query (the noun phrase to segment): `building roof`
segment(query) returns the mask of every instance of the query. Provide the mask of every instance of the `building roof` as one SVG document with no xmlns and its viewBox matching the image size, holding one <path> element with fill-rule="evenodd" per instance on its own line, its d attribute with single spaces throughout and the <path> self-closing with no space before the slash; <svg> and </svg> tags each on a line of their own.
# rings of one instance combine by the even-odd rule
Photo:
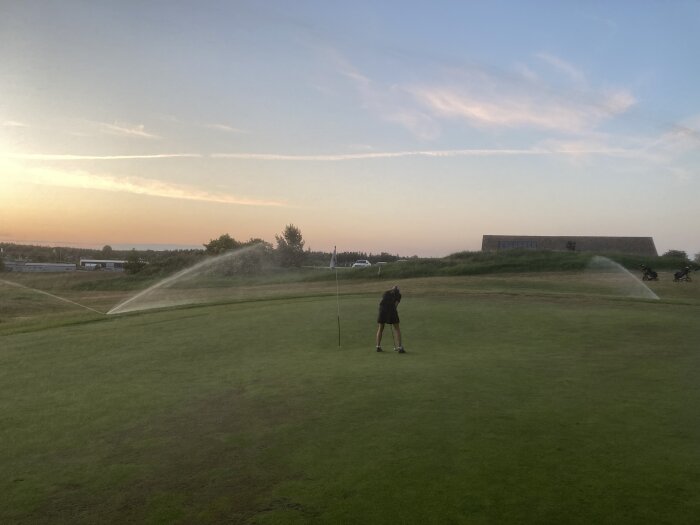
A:
<svg viewBox="0 0 700 525">
<path fill-rule="evenodd" d="M 128 261 L 124 260 L 113 260 L 91 259 L 87 259 L 81 258 L 80 261 L 81 265 L 83 263 L 125 263 Z"/>
<path fill-rule="evenodd" d="M 512 235 L 484 235 L 482 239 L 482 251 L 495 251 L 509 249 L 524 249 L 562 251 L 574 251 L 604 253 L 621 253 L 644 256 L 657 256 L 658 254 L 652 237 L 623 237 L 601 236 L 534 236 Z"/>
</svg>

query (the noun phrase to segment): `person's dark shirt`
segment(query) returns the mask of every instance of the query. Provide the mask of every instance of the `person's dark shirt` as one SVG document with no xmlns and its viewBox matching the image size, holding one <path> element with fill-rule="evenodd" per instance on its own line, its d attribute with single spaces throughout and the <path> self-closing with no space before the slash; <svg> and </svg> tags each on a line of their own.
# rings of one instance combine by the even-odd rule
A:
<svg viewBox="0 0 700 525">
<path fill-rule="evenodd" d="M 394 308 L 401 300 L 401 294 L 392 289 L 384 292 L 380 303 L 380 307 L 387 307 Z"/>
</svg>

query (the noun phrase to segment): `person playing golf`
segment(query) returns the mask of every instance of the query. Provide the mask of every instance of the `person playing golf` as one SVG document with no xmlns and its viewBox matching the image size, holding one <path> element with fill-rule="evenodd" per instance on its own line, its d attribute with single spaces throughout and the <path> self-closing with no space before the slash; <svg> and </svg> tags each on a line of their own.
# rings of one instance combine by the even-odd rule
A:
<svg viewBox="0 0 700 525">
<path fill-rule="evenodd" d="M 376 337 L 376 352 L 382 352 L 381 341 L 385 324 L 391 324 L 393 329 L 392 336 L 395 331 L 397 339 L 394 342 L 395 346 L 398 341 L 398 345 L 393 348 L 400 353 L 405 353 L 402 343 L 399 322 L 399 318 L 397 309 L 398 305 L 401 300 L 401 294 L 398 286 L 394 286 L 393 288 L 383 293 L 381 301 L 379 305 L 378 321 L 378 327 Z"/>
</svg>

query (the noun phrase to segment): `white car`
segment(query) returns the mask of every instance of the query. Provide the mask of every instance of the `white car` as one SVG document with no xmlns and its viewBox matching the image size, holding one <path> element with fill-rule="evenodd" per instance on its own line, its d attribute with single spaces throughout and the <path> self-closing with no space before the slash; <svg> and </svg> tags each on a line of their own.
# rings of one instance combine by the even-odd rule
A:
<svg viewBox="0 0 700 525">
<path fill-rule="evenodd" d="M 367 260 L 357 260 L 352 266 L 353 268 L 358 267 L 367 267 L 371 266 L 371 263 Z"/>
</svg>

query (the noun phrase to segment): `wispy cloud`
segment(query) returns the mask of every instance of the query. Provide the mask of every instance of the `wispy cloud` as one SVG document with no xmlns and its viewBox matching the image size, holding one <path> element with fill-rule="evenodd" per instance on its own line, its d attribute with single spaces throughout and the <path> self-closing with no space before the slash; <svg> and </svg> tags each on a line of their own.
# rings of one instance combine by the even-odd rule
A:
<svg viewBox="0 0 700 525">
<path fill-rule="evenodd" d="M 100 123 L 101 131 L 104 133 L 121 136 L 136 138 L 156 139 L 160 139 L 161 137 L 152 133 L 146 132 L 144 124 L 130 124 L 122 122 L 115 122 L 114 124 L 104 123 Z"/>
<path fill-rule="evenodd" d="M 543 52 L 534 55 L 540 60 L 553 67 L 560 72 L 566 75 L 573 82 L 581 84 L 585 83 L 586 77 L 582 71 L 570 63 L 563 59 L 552 54 Z"/>
<path fill-rule="evenodd" d="M 433 83 L 405 88 L 413 93 L 417 101 L 437 117 L 464 120 L 474 125 L 498 128 L 516 128 L 529 127 L 574 134 L 588 133 L 607 120 L 624 113 L 637 103 L 636 99 L 630 91 L 624 88 L 594 88 L 589 86 L 589 82 L 582 70 L 565 60 L 552 54 L 543 52 L 534 56 L 537 60 L 530 64 L 518 63 L 513 74 L 498 74 L 483 68 L 477 68 L 459 71 L 451 78 L 439 83 Z M 550 67 L 550 71 L 541 71 L 541 62 Z"/>
<path fill-rule="evenodd" d="M 186 121 L 174 115 L 164 114 L 160 114 L 156 117 L 164 122 L 182 126 L 195 126 L 197 127 L 211 129 L 227 133 L 247 134 L 249 131 L 243 129 L 234 127 L 220 122 L 211 122 L 205 123 L 194 121 Z M 132 130 L 135 126 L 120 126 Z"/>
<path fill-rule="evenodd" d="M 208 124 L 203 124 L 202 127 L 224 132 L 229 133 L 243 134 L 247 134 L 248 131 L 238 128 L 233 127 L 225 124 L 213 123 Z"/>
<path fill-rule="evenodd" d="M 346 60 L 335 53 L 331 53 L 339 74 L 351 80 L 356 90 L 359 94 L 363 105 L 366 109 L 378 115 L 383 120 L 399 124 L 408 130 L 415 136 L 424 140 L 431 140 L 437 138 L 440 133 L 440 128 L 433 117 L 413 103 L 411 94 L 407 92 L 400 86 L 395 85 L 389 86 L 378 84 L 359 71 Z"/>
<path fill-rule="evenodd" d="M 527 65 L 522 63 L 518 63 L 515 67 L 515 72 L 519 75 L 524 79 L 532 83 L 538 82 L 540 80 L 539 76 L 532 68 Z"/>
<path fill-rule="evenodd" d="M 436 139 L 440 134 L 440 127 L 433 117 L 425 112 L 410 108 L 396 108 L 385 113 L 384 119 L 391 122 L 395 122 L 407 129 L 415 136 L 421 139 L 428 140 Z"/>
<path fill-rule="evenodd" d="M 700 117 L 694 117 L 673 125 L 659 137 L 648 146 L 662 149 L 679 154 L 689 151 L 696 151 L 700 150 Z"/>
<path fill-rule="evenodd" d="M 70 171 L 41 166 L 30 166 L 14 165 L 12 166 L 0 166 L 3 172 L 21 179 L 23 183 L 32 183 L 48 186 L 84 189 L 133 194 L 164 198 L 248 206 L 271 207 L 287 206 L 284 202 L 270 200 L 242 197 L 228 193 L 212 192 L 191 186 L 175 184 L 153 179 L 132 176 L 124 177 L 102 174 L 97 174 L 79 170 Z"/>
<path fill-rule="evenodd" d="M 612 134 L 595 132 L 569 138 L 550 138 L 537 143 L 534 148 L 552 151 L 557 151 L 577 159 L 587 156 L 595 152 L 602 154 L 607 151 L 613 156 L 639 160 L 645 167 L 654 166 L 667 172 L 672 171 L 684 154 L 700 152 L 700 118 L 687 118 L 686 120 L 669 126 L 657 136 L 621 134 Z"/>
<path fill-rule="evenodd" d="M 28 127 L 28 125 L 24 123 L 16 121 L 10 120 L 5 120 L 7 121 L 3 121 L 1 125 L 4 127 L 11 127 L 24 128 Z"/>
<path fill-rule="evenodd" d="M 430 73 L 436 80 L 420 82 L 390 84 L 375 82 L 337 54 L 331 54 L 337 71 L 350 80 L 361 97 L 365 108 L 376 113 L 384 120 L 398 123 L 421 139 L 436 139 L 441 133 L 441 121 L 447 119 L 462 120 L 478 127 L 507 128 L 531 127 L 546 130 L 577 134 L 588 132 L 607 120 L 626 111 L 637 103 L 634 95 L 625 88 L 592 88 L 582 70 L 569 62 L 550 53 L 543 52 L 536 55 L 530 62 L 515 65 L 513 70 L 507 72 L 479 66 Z"/>
<path fill-rule="evenodd" d="M 201 158 L 202 154 L 183 153 L 167 154 L 123 155 L 87 155 L 65 154 L 24 153 L 18 154 L 0 153 L 0 158 L 20 160 L 57 161 L 105 160 L 120 160 L 143 159 L 189 158 Z"/>
<path fill-rule="evenodd" d="M 638 144 L 634 147 L 624 147 L 611 145 L 610 140 L 603 139 L 587 138 L 570 140 L 562 139 L 549 139 L 542 141 L 535 146 L 536 150 L 548 151 L 560 156 L 564 156 L 578 160 L 584 157 L 597 156 L 615 157 L 622 158 L 642 160 L 646 162 L 659 162 L 661 158 L 658 153 L 649 150 Z"/>
<path fill-rule="evenodd" d="M 526 126 L 572 133 L 579 133 L 593 128 L 605 119 L 624 112 L 635 103 L 634 96 L 623 90 L 597 96 L 592 100 L 585 98 L 575 99 L 545 92 L 515 91 L 503 85 L 501 91 L 487 90 L 479 91 L 472 88 L 464 87 L 436 87 L 414 88 L 413 92 L 416 98 L 438 116 L 466 120 L 475 125 L 512 128 Z"/>
</svg>

